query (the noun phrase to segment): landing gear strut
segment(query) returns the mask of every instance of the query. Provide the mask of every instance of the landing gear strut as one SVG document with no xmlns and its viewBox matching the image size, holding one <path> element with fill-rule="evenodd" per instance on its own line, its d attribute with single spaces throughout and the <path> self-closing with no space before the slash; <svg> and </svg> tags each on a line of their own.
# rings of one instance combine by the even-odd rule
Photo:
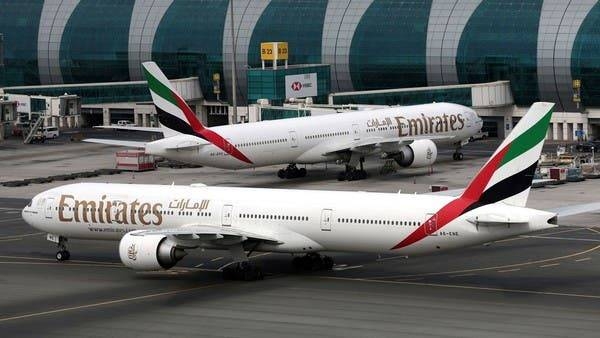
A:
<svg viewBox="0 0 600 338">
<path fill-rule="evenodd" d="M 305 177 L 307 172 L 305 168 L 297 168 L 296 164 L 289 164 L 287 168 L 285 169 L 280 169 L 277 174 L 279 178 L 283 179 L 285 178 L 290 179 L 294 178 Z"/>
<path fill-rule="evenodd" d="M 359 169 L 349 164 L 346 165 L 346 167 L 345 171 L 339 173 L 338 176 L 338 181 L 345 181 L 345 180 L 349 181 L 366 179 L 367 178 L 367 174 L 363 167 L 364 159 L 364 157 L 361 157 L 359 161 Z"/>
<path fill-rule="evenodd" d="M 295 270 L 301 270 L 310 271 L 325 270 L 331 270 L 333 266 L 333 259 L 328 256 L 323 256 L 317 253 L 309 253 L 303 256 L 296 257 L 292 260 L 292 264 Z"/>
<path fill-rule="evenodd" d="M 68 251 L 66 246 L 67 238 L 60 236 L 59 238 L 58 245 L 57 243 L 58 250 L 56 254 L 56 259 L 59 261 L 64 261 L 69 260 L 70 256 L 70 252 Z"/>
</svg>

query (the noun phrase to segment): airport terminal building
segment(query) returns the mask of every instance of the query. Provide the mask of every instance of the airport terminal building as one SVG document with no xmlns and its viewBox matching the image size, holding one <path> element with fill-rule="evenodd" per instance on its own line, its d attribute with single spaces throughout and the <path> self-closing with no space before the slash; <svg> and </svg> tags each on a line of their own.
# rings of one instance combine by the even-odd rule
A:
<svg viewBox="0 0 600 338">
<path fill-rule="evenodd" d="M 113 104 L 117 102 L 149 100 L 143 81 L 141 62 L 153 59 L 171 79 L 191 78 L 196 89 L 198 106 L 218 107 L 231 101 L 232 67 L 236 68 L 237 102 L 242 105 L 254 104 L 261 94 L 275 103 L 287 99 L 264 88 L 257 93 L 258 82 L 272 81 L 274 87 L 286 85 L 274 75 L 262 73 L 260 43 L 267 41 L 286 41 L 289 46 L 289 64 L 313 67 L 308 72 L 318 74 L 320 89 L 317 100 L 335 104 L 409 104 L 444 100 L 473 106 L 503 136 L 531 103 L 542 100 L 556 102 L 555 114 L 548 132 L 549 139 L 571 140 L 579 136 L 600 137 L 600 2 L 593 0 L 312 0 L 233 0 L 233 5 L 227 0 L 0 0 L 0 84 L 5 93 L 48 94 L 66 92 L 82 96 L 83 104 Z M 88 86 L 84 95 L 73 88 Z M 235 44 L 235 63 L 232 51 L 233 40 Z M 211 108 L 207 114 L 222 110 Z M 433 87 L 426 96 L 427 87 Z"/>
</svg>

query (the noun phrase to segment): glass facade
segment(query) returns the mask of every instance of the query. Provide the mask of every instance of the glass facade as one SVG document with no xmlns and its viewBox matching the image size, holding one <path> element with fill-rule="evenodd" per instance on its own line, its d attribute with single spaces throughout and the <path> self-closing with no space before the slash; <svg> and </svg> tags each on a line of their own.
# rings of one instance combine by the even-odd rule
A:
<svg viewBox="0 0 600 338">
<path fill-rule="evenodd" d="M 291 118 L 300 117 L 311 116 L 310 110 L 306 109 L 291 109 L 270 107 L 268 108 L 261 108 L 260 113 L 262 121 L 269 120 L 273 120 Z"/>
<path fill-rule="evenodd" d="M 290 64 L 315 64 L 321 62 L 322 31 L 327 2 L 318 0 L 272 0 L 262 14 L 253 31 L 248 50 L 248 65 L 255 67 L 261 67 L 260 48 L 260 42 L 283 41 L 288 42 Z"/>
<path fill-rule="evenodd" d="M 176 0 L 169 8 L 161 20 L 153 42 L 152 51 L 152 58 L 161 68 L 168 78 L 178 78 L 195 76 L 199 77 L 202 91 L 205 97 L 212 100 L 216 99 L 212 86 L 212 78 L 214 73 L 219 73 L 221 80 L 220 87 L 221 93 L 220 98 L 226 98 L 226 87 L 223 81 L 223 71 L 222 42 L 225 19 L 229 2 L 225 0 Z"/>
<path fill-rule="evenodd" d="M 251 0 L 234 2 L 238 53 L 236 60 L 240 102 L 254 102 L 257 97 L 271 96 L 280 101 L 282 97 L 271 85 L 280 81 L 274 74 L 257 74 L 252 70 L 260 66 L 259 43 L 269 41 L 285 41 L 289 43 L 290 65 L 332 64 L 335 91 L 358 91 L 489 82 L 499 80 L 510 80 L 516 105 L 526 106 L 537 100 L 557 101 L 565 109 L 574 109 L 570 101 L 572 79 L 582 79 L 582 99 L 585 107 L 600 107 L 600 4 L 587 0 L 558 1 L 528 0 L 511 1 L 503 0 L 354 0 L 340 1 L 308 0 Z M 228 13 L 230 0 L 174 0 L 170 1 L 110 0 L 45 1 L 41 0 L 0 0 L 0 32 L 3 36 L 3 63 L 0 67 L 0 87 L 73 83 L 117 82 L 143 79 L 138 62 L 149 59 L 156 61 L 170 79 L 198 76 L 203 94 L 210 101 L 216 100 L 212 80 L 215 73 L 220 75 L 220 99 L 228 100 L 227 90 L 231 85 L 229 38 Z M 410 103 L 411 98 L 386 96 L 376 100 L 385 104 Z M 262 77 L 271 82 L 262 85 L 263 94 L 255 92 Z"/>
<path fill-rule="evenodd" d="M 332 104 L 340 105 L 345 104 L 358 104 L 381 105 L 411 105 L 435 102 L 448 102 L 460 104 L 468 106 L 472 106 L 472 99 L 471 88 L 453 88 L 449 89 L 435 89 L 420 91 L 410 91 L 375 93 L 356 93 L 345 95 L 336 95 L 332 96 Z"/>
<path fill-rule="evenodd" d="M 515 102 L 519 105 L 527 105 L 539 100 L 537 80 L 537 45 L 539 21 L 543 0 L 506 1 L 502 0 L 484 0 L 478 7 L 469 20 L 460 39 L 456 60 L 457 73 L 460 83 L 480 83 L 501 80 L 510 80 Z"/>
<path fill-rule="evenodd" d="M 331 83 L 330 76 L 330 65 L 311 65 L 313 66 L 291 67 L 287 69 L 280 68 L 276 70 L 270 69 L 249 69 L 247 78 L 248 84 L 248 104 L 256 104 L 258 99 L 268 99 L 272 105 L 282 105 L 286 98 L 286 93 L 285 76 L 290 75 L 304 74 L 313 73 L 317 73 L 317 96 L 313 97 L 313 103 L 326 103 L 330 92 Z"/>
<path fill-rule="evenodd" d="M 37 40 L 41 13 L 43 5 L 43 0 L 22 0 L 18 1 L 10 0 L 0 0 L 0 33 L 3 34 L 3 61 L 4 67 L 0 66 L 0 86 L 20 85 L 27 84 L 35 85 L 40 83 L 39 77 L 37 55 Z"/>
<path fill-rule="evenodd" d="M 416 87 L 427 85 L 426 65 L 426 51 L 427 31 L 431 1 L 424 0 L 404 1 L 380 0 L 373 2 L 364 14 L 354 34 L 350 50 L 349 63 L 351 79 L 355 89 L 364 90 L 391 88 Z"/>
<path fill-rule="evenodd" d="M 571 58 L 572 75 L 573 79 L 581 79 L 581 90 L 582 102 L 584 106 L 600 106 L 600 3 L 596 3 L 585 19 L 579 31 L 573 46 Z"/>
<path fill-rule="evenodd" d="M 89 0 L 82 0 L 75 9 L 67 23 L 61 40 L 60 59 L 61 70 L 64 83 L 103 82 L 129 81 L 128 60 L 128 47 L 129 25 L 135 0 L 105 0 L 101 1 Z"/>
</svg>

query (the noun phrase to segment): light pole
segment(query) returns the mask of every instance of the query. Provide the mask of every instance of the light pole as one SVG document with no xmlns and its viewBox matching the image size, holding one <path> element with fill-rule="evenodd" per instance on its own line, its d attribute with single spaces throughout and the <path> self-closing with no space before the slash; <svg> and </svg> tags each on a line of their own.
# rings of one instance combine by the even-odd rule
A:
<svg viewBox="0 0 600 338">
<path fill-rule="evenodd" d="M 236 46 L 234 26 L 234 17 L 233 10 L 234 12 L 233 0 L 230 0 L 230 14 L 231 28 L 232 50 L 232 97 L 233 119 L 233 124 L 237 124 L 237 102 L 236 81 Z"/>
</svg>

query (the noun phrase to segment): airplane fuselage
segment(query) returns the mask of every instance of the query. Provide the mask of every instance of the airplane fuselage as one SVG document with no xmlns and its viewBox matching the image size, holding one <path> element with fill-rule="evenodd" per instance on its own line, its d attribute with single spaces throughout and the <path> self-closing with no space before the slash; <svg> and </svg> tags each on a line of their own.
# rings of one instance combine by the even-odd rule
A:
<svg viewBox="0 0 600 338">
<path fill-rule="evenodd" d="M 237 169 L 289 163 L 306 164 L 323 162 L 342 159 L 338 150 L 364 142 L 391 139 L 422 139 L 430 137 L 437 144 L 457 144 L 478 132 L 481 128 L 481 119 L 468 107 L 447 103 L 433 103 L 431 104 L 335 114 L 319 116 L 266 121 L 254 123 L 219 126 L 211 129 L 240 151 L 251 162 L 246 162 L 232 156 L 226 150 L 213 144 L 207 143 L 199 148 L 173 149 L 193 142 L 194 136 L 184 135 L 168 138 L 146 144 L 146 152 L 178 160 L 207 166 L 230 169 Z M 367 148 L 365 155 L 370 153 L 399 151 L 400 141 L 395 146 L 388 144 L 382 148 L 378 146 Z"/>
<path fill-rule="evenodd" d="M 129 231 L 174 228 L 196 225 L 223 227 L 261 234 L 281 240 L 280 244 L 262 244 L 255 249 L 259 251 L 294 252 L 340 251 L 385 253 L 390 252 L 409 255 L 423 254 L 473 245 L 552 227 L 547 221 L 553 214 L 547 212 L 497 203 L 472 210 L 442 226 L 430 221 L 426 227 L 421 226 L 454 198 L 443 196 L 359 192 L 348 192 L 185 186 L 82 183 L 69 185 L 49 190 L 36 196 L 23 212 L 24 219 L 33 226 L 43 231 L 69 238 L 118 240 Z M 530 220 L 523 224 L 487 225 L 473 222 L 473 217 L 490 212 L 508 214 Z M 417 230 L 425 232 L 423 238 L 406 247 L 394 249 L 395 246 Z"/>
</svg>

